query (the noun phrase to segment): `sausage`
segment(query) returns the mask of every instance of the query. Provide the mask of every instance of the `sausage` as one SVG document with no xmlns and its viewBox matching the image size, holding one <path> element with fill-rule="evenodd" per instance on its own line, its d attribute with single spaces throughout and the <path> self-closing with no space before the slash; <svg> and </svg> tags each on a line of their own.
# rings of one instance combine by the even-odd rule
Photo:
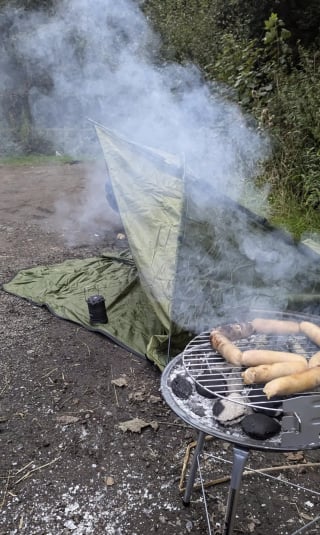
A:
<svg viewBox="0 0 320 535">
<path fill-rule="evenodd" d="M 242 352 L 242 357 L 241 364 L 248 367 L 253 366 L 257 366 L 263 364 L 272 364 L 278 362 L 294 361 L 297 362 L 307 362 L 304 356 L 293 353 L 280 351 L 266 350 L 253 349 Z"/>
<path fill-rule="evenodd" d="M 300 331 L 304 334 L 312 341 L 316 344 L 320 346 L 320 327 L 311 322 L 304 321 L 306 322 L 300 322 Z"/>
<path fill-rule="evenodd" d="M 315 367 L 301 372 L 286 376 L 277 378 L 267 382 L 263 389 L 263 391 L 269 399 L 275 396 L 283 395 L 287 395 L 305 392 L 314 389 L 320 385 L 320 367 Z"/>
<path fill-rule="evenodd" d="M 291 362 L 287 361 L 283 362 L 278 362 L 271 364 L 266 364 L 248 368 L 241 374 L 244 382 L 247 385 L 255 383 L 265 383 L 279 377 L 291 374 L 300 372 L 308 368 L 308 364 L 305 359 L 305 362 L 301 361 L 295 361 Z"/>
<path fill-rule="evenodd" d="M 318 352 L 317 352 L 310 358 L 308 363 L 309 367 L 309 368 L 313 368 L 317 366 L 320 366 L 320 351 Z"/>
<path fill-rule="evenodd" d="M 269 334 L 290 335 L 288 334 L 294 335 L 300 333 L 300 326 L 298 322 L 292 321 L 280 320 L 276 320 L 264 318 L 257 318 L 251 321 L 254 330 L 258 333 Z"/>
<path fill-rule="evenodd" d="M 247 323 L 238 323 L 228 324 L 222 325 L 214 329 L 222 334 L 230 340 L 237 340 L 243 338 L 247 338 L 254 333 L 254 329 L 251 323 L 249 322 Z"/>
<path fill-rule="evenodd" d="M 242 353 L 240 349 L 236 346 L 226 337 L 217 330 L 213 330 L 210 335 L 210 339 L 212 347 L 217 351 L 224 357 L 226 361 L 236 366 L 241 366 L 241 361 Z"/>
</svg>

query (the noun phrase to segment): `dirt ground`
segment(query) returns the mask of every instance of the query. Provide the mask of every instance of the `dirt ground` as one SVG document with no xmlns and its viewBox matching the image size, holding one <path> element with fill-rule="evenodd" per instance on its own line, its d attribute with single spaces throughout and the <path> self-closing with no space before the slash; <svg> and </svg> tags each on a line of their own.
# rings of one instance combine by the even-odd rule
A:
<svg viewBox="0 0 320 535">
<path fill-rule="evenodd" d="M 168 535 L 221 533 L 229 481 L 206 487 L 207 512 L 210 523 L 209 529 L 202 490 L 195 488 L 189 508 L 183 505 L 179 485 L 187 446 L 196 439 L 196 432 L 175 415 L 160 397 L 160 372 L 148 362 L 130 354 L 103 336 L 57 318 L 48 311 L 0 290 L 1 319 L 0 326 L 1 347 L 0 404 L 0 534 L 51 535 L 148 535 L 153 532 Z M 0 166 L 0 267 L 2 283 L 9 281 L 19 270 L 32 266 L 58 263 L 70 258 L 85 258 L 106 250 L 124 248 L 127 242 L 119 239 L 120 223 L 105 203 L 103 167 L 80 163 L 62 165 L 18 167 Z M 234 533 L 262 535 L 291 535 L 318 516 L 320 507 L 319 474 L 320 450 L 286 454 L 250 452 L 248 466 L 255 468 L 292 466 L 271 472 L 272 480 L 257 474 L 244 475 Z M 232 445 L 215 439 L 207 443 L 201 466 L 203 480 L 207 482 L 230 474 Z M 136 418 L 144 421 L 142 432 L 125 431 L 119 425 Z M 319 533 L 320 521 L 303 532 L 309 534 Z M 92 187 L 101 189 L 100 202 L 95 205 Z M 91 203 L 95 216 L 86 216 L 86 203 Z M 93 186 L 87 186 L 87 176 L 91 177 Z"/>
</svg>

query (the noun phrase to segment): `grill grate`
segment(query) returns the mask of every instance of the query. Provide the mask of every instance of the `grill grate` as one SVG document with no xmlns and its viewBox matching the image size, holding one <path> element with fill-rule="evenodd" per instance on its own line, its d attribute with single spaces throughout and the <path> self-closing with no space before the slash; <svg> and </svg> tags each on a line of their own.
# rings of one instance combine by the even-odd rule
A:
<svg viewBox="0 0 320 535">
<path fill-rule="evenodd" d="M 219 353 L 212 348 L 210 340 L 210 331 L 206 331 L 195 337 L 186 347 L 183 353 L 183 365 L 186 372 L 192 379 L 198 387 L 203 389 L 209 394 L 214 392 L 216 396 L 223 398 L 227 395 L 236 394 L 233 398 L 234 402 L 248 406 L 254 409 L 258 409 L 268 407 L 268 411 L 276 413 L 282 412 L 282 402 L 289 397 L 275 398 L 270 402 L 262 393 L 262 384 L 244 385 L 241 375 L 243 368 L 230 365 Z M 254 334 L 247 338 L 238 340 L 232 342 L 242 351 L 253 349 L 270 349 L 278 351 L 285 351 L 300 354 L 309 359 L 319 348 L 303 335 L 276 335 Z M 316 392 L 308 392 L 300 395 L 310 395 Z"/>
</svg>

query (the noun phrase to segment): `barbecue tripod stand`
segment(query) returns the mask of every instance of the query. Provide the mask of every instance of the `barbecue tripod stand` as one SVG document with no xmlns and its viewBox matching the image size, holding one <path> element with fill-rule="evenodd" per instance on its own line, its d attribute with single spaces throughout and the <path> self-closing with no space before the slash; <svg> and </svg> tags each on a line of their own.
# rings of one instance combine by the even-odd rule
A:
<svg viewBox="0 0 320 535">
<path fill-rule="evenodd" d="M 241 485 L 243 473 L 249 454 L 251 448 L 241 447 L 237 445 L 233 445 L 233 460 L 228 495 L 227 503 L 222 535 L 232 535 Z M 203 449 L 206 435 L 203 431 L 199 431 L 195 450 L 190 469 L 183 498 L 184 505 L 189 505 L 195 479 L 200 459 Z M 291 534 L 296 535 L 303 533 L 307 529 L 320 520 L 320 517 L 318 516 Z M 211 530 L 209 525 L 210 532 L 209 535 L 211 535 Z M 209 435 L 210 439 L 213 435 Z"/>
<path fill-rule="evenodd" d="M 241 484 L 243 471 L 250 451 L 244 447 L 234 446 L 233 451 L 233 460 L 230 484 L 229 487 L 228 498 L 224 523 L 223 535 L 232 535 L 233 531 L 234 523 Z M 192 461 L 184 495 L 183 502 L 185 505 L 189 505 L 192 491 L 198 467 L 198 463 L 204 446 L 205 436 L 205 432 L 199 430 L 198 435 L 197 443 Z"/>
</svg>

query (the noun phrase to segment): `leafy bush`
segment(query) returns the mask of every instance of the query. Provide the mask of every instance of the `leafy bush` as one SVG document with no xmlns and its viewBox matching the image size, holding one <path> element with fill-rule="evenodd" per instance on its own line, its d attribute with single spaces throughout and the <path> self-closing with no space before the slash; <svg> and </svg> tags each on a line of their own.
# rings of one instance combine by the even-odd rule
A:
<svg viewBox="0 0 320 535">
<path fill-rule="evenodd" d="M 317 210 L 320 206 L 320 55 L 316 46 L 320 41 L 320 2 L 313 0 L 302 2 L 298 0 L 290 2 L 290 10 L 287 1 L 223 0 L 207 1 L 147 0 L 143 5 L 164 39 L 164 58 L 196 61 L 209 81 L 219 81 L 231 88 L 227 97 L 235 99 L 255 117 L 261 129 L 268 130 L 273 142 L 273 157 L 267 162 L 260 182 L 268 185 L 275 216 L 279 217 L 279 210 L 283 210 L 283 217 L 287 205 L 304 207 L 311 221 L 310 210 Z"/>
</svg>

